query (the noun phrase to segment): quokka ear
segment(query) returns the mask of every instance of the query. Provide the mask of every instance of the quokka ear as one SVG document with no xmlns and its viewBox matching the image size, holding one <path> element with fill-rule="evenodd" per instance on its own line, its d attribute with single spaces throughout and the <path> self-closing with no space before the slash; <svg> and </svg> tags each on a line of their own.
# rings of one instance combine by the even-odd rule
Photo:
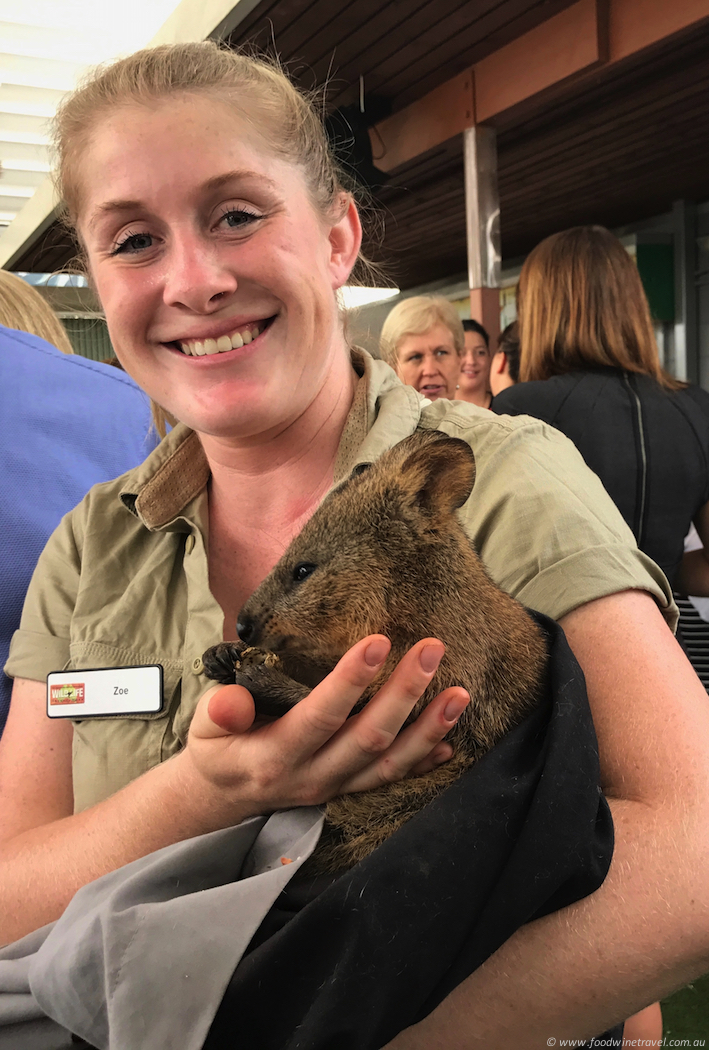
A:
<svg viewBox="0 0 709 1050">
<path fill-rule="evenodd" d="M 357 464 L 352 470 L 349 476 L 351 480 L 352 479 L 357 477 L 368 470 L 372 467 L 372 463 L 368 462 L 362 462 L 364 463 Z"/>
<path fill-rule="evenodd" d="M 398 484 L 408 498 L 433 518 L 443 518 L 464 504 L 471 492 L 475 481 L 475 457 L 468 443 L 456 438 L 442 437 L 437 440 L 429 441 L 412 450 L 404 459 L 399 469 Z"/>
</svg>

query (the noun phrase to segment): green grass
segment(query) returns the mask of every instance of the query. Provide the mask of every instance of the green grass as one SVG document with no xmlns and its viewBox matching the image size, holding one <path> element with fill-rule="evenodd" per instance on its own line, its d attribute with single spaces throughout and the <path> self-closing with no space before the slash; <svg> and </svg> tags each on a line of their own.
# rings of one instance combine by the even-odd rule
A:
<svg viewBox="0 0 709 1050">
<path fill-rule="evenodd" d="M 662 1002 L 664 1036 L 668 1039 L 690 1039 L 695 1046 L 706 1045 L 709 1049 L 709 974 L 677 992 Z M 700 1041 L 694 1044 L 694 1040 Z"/>
</svg>

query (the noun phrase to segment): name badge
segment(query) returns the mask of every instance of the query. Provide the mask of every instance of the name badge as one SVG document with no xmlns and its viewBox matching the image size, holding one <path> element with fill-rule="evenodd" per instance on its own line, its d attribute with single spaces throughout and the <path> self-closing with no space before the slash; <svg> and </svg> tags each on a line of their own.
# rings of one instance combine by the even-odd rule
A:
<svg viewBox="0 0 709 1050">
<path fill-rule="evenodd" d="M 162 709 L 163 685 L 163 668 L 159 665 L 51 672 L 47 677 L 47 715 L 51 718 L 67 718 L 76 719 L 100 717 L 114 717 L 127 714 L 156 713 Z"/>
</svg>

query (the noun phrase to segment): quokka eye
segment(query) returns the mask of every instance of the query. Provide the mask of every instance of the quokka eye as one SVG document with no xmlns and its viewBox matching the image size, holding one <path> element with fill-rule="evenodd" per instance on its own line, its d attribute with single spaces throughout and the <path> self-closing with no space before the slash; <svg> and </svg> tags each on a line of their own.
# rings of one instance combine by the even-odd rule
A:
<svg viewBox="0 0 709 1050">
<path fill-rule="evenodd" d="M 293 569 L 293 579 L 297 582 L 301 582 L 311 575 L 317 567 L 315 564 L 309 563 L 300 563 Z"/>
</svg>

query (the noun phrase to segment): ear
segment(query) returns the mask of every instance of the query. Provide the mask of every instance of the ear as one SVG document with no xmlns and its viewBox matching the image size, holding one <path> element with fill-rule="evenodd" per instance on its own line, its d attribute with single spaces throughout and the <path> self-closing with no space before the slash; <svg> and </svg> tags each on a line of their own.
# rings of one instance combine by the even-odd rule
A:
<svg viewBox="0 0 709 1050">
<path fill-rule="evenodd" d="M 464 504 L 472 490 L 475 478 L 475 459 L 472 450 L 467 443 L 456 438 L 440 437 L 414 449 L 404 460 L 400 468 L 399 485 L 410 505 L 416 505 L 434 520 L 443 520 Z"/>
<path fill-rule="evenodd" d="M 507 374 L 507 354 L 503 351 L 499 350 L 492 356 L 491 367 L 491 371 L 496 375 L 501 376 Z"/>
<path fill-rule="evenodd" d="M 372 467 L 372 463 L 368 462 L 365 462 L 358 464 L 354 467 L 349 476 L 351 480 L 359 476 L 368 470 Z"/>
<path fill-rule="evenodd" d="M 348 279 L 357 259 L 362 239 L 362 230 L 357 208 L 353 199 L 348 195 L 343 201 L 344 209 L 335 223 L 331 226 L 329 234 L 330 250 L 330 268 L 334 289 L 342 287 Z"/>
</svg>

